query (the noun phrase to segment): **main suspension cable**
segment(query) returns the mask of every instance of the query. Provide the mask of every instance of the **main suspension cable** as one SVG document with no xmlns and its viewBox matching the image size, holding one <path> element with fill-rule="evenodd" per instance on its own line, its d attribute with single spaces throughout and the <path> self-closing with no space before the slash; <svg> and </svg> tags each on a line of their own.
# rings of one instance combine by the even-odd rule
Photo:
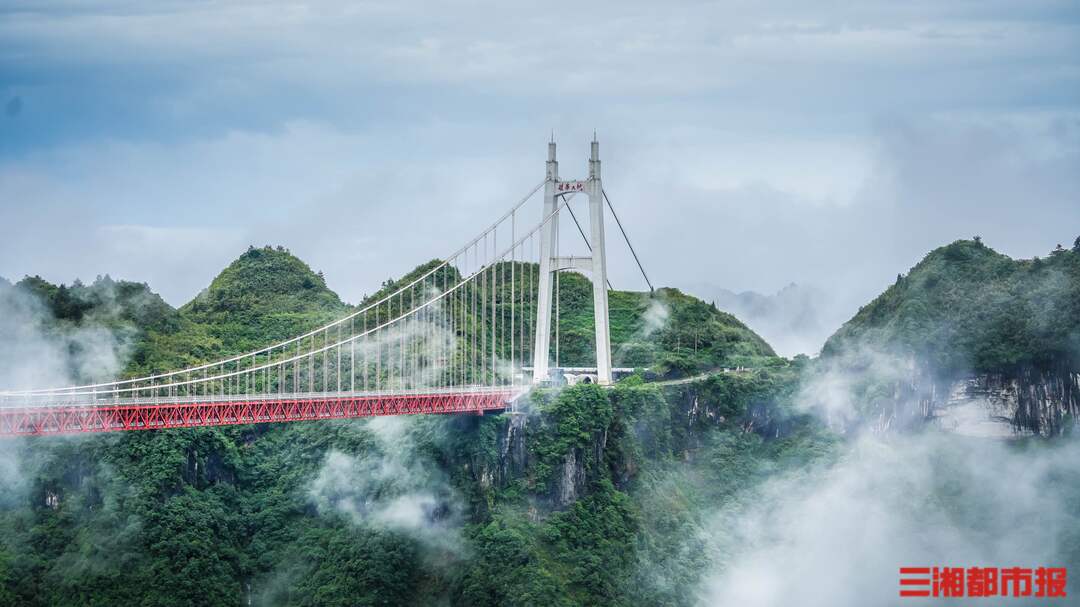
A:
<svg viewBox="0 0 1080 607">
<path fill-rule="evenodd" d="M 220 360 L 204 363 L 178 370 L 156 373 L 146 376 L 57 388 L 18 390 L 0 390 L 3 396 L 63 394 L 80 393 L 85 390 L 107 389 L 112 392 L 120 391 L 122 386 L 131 386 L 124 392 L 133 391 L 139 383 L 151 382 L 145 389 L 162 387 L 154 384 L 158 379 L 169 381 L 165 386 L 181 383 L 172 378 L 188 373 L 202 371 L 206 374 L 219 365 L 232 364 L 239 370 L 244 360 L 251 358 L 253 366 L 260 355 L 267 355 L 268 361 L 272 361 L 272 352 L 309 338 L 314 342 L 315 336 L 358 316 L 373 311 L 378 314 L 379 306 L 385 303 L 389 314 L 395 296 L 400 300 L 405 290 L 413 288 L 446 267 L 483 238 L 495 230 L 529 200 L 546 183 L 541 181 L 487 229 L 440 263 L 406 285 L 398 287 L 377 301 L 359 304 L 353 312 L 339 319 L 295 337 L 255 350 Z"/>
<path fill-rule="evenodd" d="M 645 280 L 649 287 L 651 293 L 655 291 L 655 290 L 644 269 L 632 244 L 607 195 L 606 190 L 602 190 L 603 197 L 611 211 L 612 215 L 615 219 L 618 226 Z"/>
</svg>

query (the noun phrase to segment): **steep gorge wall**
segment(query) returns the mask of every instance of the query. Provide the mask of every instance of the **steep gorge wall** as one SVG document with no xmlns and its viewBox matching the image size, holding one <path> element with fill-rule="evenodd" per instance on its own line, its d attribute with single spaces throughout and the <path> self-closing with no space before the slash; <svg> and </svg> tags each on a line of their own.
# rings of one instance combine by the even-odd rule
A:
<svg viewBox="0 0 1080 607">
<path fill-rule="evenodd" d="M 727 427 L 772 438 L 785 435 L 794 421 L 777 409 L 775 392 L 776 380 L 753 377 L 716 376 L 697 382 L 663 388 L 646 385 L 605 390 L 597 387 L 575 388 L 542 398 L 543 403 L 526 408 L 526 413 L 488 417 L 481 422 L 490 426 L 485 440 L 492 441 L 492 449 L 480 450 L 466 464 L 473 482 L 483 492 L 500 491 L 515 486 L 527 493 L 537 514 L 564 509 L 588 493 L 595 482 L 607 478 L 618 488 L 631 483 L 645 459 L 686 458 L 700 445 L 705 434 L 715 427 Z"/>
<path fill-rule="evenodd" d="M 1080 413 L 1080 372 L 1065 369 L 1045 370 L 1026 369 L 1013 373 L 979 374 L 953 380 L 942 398 L 934 402 L 927 416 L 938 426 L 961 433 L 983 436 L 1012 436 L 1035 435 L 1046 437 L 1056 436 L 1071 431 Z"/>
<path fill-rule="evenodd" d="M 915 371 L 902 380 L 893 382 L 891 398 L 879 401 L 862 421 L 878 432 L 901 431 L 915 429 L 927 423 L 947 431 L 969 436 L 1004 438 L 1031 436 L 1053 437 L 1070 432 L 1080 419 L 1080 372 L 1063 363 L 1047 368 L 1024 367 L 1020 369 L 990 373 L 973 373 L 943 378 L 934 376 L 924 371 Z"/>
</svg>

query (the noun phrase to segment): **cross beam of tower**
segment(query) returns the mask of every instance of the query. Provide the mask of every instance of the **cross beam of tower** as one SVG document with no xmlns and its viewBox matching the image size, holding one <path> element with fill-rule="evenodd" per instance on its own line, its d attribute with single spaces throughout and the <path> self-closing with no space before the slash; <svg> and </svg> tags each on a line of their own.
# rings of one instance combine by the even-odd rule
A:
<svg viewBox="0 0 1080 607">
<path fill-rule="evenodd" d="M 594 139 L 591 143 L 587 180 L 560 180 L 555 142 L 549 142 L 544 189 L 545 194 L 543 216 L 552 218 L 541 227 L 540 241 L 539 298 L 538 302 L 533 360 L 533 383 L 545 381 L 549 376 L 552 293 L 552 274 L 566 267 L 587 271 L 591 274 L 593 289 L 597 378 L 598 384 L 607 385 L 612 383 L 604 219 L 604 200 L 598 142 Z M 562 258 L 558 256 L 555 241 L 558 228 L 558 215 L 562 205 L 559 199 L 578 192 L 586 193 L 589 200 L 589 218 L 591 238 L 591 254 L 587 257 Z"/>
</svg>

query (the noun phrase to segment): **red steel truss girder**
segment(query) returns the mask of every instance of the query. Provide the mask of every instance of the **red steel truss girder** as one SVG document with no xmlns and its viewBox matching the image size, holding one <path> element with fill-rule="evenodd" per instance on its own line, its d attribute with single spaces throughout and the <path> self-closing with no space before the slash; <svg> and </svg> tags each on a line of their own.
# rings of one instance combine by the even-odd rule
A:
<svg viewBox="0 0 1080 607">
<path fill-rule="evenodd" d="M 0 435 L 30 435 L 120 431 L 212 426 L 412 414 L 480 413 L 490 410 L 504 409 L 518 392 L 509 389 L 489 392 L 471 392 L 278 399 L 256 399 L 240 401 L 155 404 L 105 404 L 94 406 L 75 406 L 63 405 L 0 409 Z"/>
</svg>

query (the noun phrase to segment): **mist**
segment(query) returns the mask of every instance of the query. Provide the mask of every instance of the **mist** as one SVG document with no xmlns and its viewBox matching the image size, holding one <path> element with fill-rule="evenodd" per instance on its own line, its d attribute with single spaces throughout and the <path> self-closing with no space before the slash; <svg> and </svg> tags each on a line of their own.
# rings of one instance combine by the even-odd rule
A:
<svg viewBox="0 0 1080 607">
<path fill-rule="evenodd" d="M 357 424 L 375 440 L 372 449 L 354 455 L 334 448 L 328 452 L 318 473 L 308 489 L 309 497 L 321 514 L 338 514 L 359 526 L 397 531 L 415 539 L 428 548 L 443 553 L 460 553 L 463 549 L 460 531 L 464 506 L 460 497 L 438 465 L 417 443 L 417 434 L 439 433 L 446 420 L 400 416 L 371 418 Z"/>
<path fill-rule="evenodd" d="M 612 364 L 616 366 L 633 365 L 638 348 L 649 342 L 652 337 L 667 326 L 671 315 L 671 309 L 661 293 L 658 297 L 650 297 L 648 305 L 641 317 L 641 326 L 612 352 Z"/>
<path fill-rule="evenodd" d="M 73 302 L 90 306 L 78 322 L 57 318 L 49 305 L 33 292 L 18 285 L 13 286 L 0 279 L 0 370 L 0 392 L 45 388 L 55 388 L 115 379 L 126 366 L 136 341 L 137 331 L 128 324 L 117 322 L 121 315 L 121 305 L 118 301 L 114 283 L 109 279 L 99 280 L 90 288 L 73 288 L 68 290 Z M 0 505 L 11 507 L 25 500 L 40 472 L 53 455 L 49 448 L 62 444 L 77 444 L 90 438 L 86 435 L 47 437 L 0 437 L 0 485 L 3 489 Z M 149 304 L 149 293 L 127 300 L 130 311 Z M 109 473 L 100 469 L 96 473 L 103 478 Z M 87 301 L 91 289 L 95 300 Z M 110 441 L 97 436 L 99 443 Z"/>
<path fill-rule="evenodd" d="M 767 341 L 777 354 L 787 357 L 803 354 L 816 357 L 829 336 L 854 314 L 857 304 L 843 300 L 832 292 L 809 285 L 790 284 L 774 294 L 766 295 L 752 291 L 736 292 L 708 283 L 689 285 L 688 291 L 702 299 L 716 304 L 719 309 L 732 314 Z"/>
<path fill-rule="evenodd" d="M 925 414 L 915 396 L 906 403 L 895 387 L 927 372 L 912 357 L 864 346 L 839 358 L 818 359 L 794 398 L 796 410 L 812 415 L 841 437 L 834 456 L 784 469 L 761 484 L 742 489 L 737 497 L 714 511 L 701 531 L 701 540 L 708 548 L 713 566 L 701 581 L 698 596 L 701 605 L 787 606 L 796 596 L 800 605 L 834 607 L 908 604 L 899 598 L 899 567 L 1074 567 L 1080 564 L 1080 475 L 1074 464 L 1080 456 L 1080 443 L 1066 435 L 1052 442 L 1037 439 L 964 436 L 929 423 L 907 423 Z M 878 408 L 877 398 L 900 399 L 896 408 Z M 1020 606 L 1044 601 L 1010 599 Z"/>
<path fill-rule="evenodd" d="M 103 381 L 115 378 L 125 365 L 133 347 L 134 331 L 129 328 L 107 326 L 104 321 L 117 316 L 117 305 L 109 283 L 102 283 L 103 304 L 94 310 L 91 316 L 78 323 L 58 320 L 48 306 L 36 295 L 22 288 L 0 285 L 0 341 L 4 346 L 0 351 L 0 391 L 63 387 L 85 382 Z"/>
<path fill-rule="evenodd" d="M 1080 514 L 1076 509 L 1078 473 L 1073 465 L 1080 453 L 1076 443 L 1024 447 L 987 439 L 966 439 L 931 431 L 925 435 L 884 438 L 866 434 L 853 441 L 836 464 L 770 481 L 747 497 L 754 504 L 746 510 L 734 508 L 716 513 L 705 532 L 710 549 L 729 563 L 706 576 L 700 592 L 701 604 L 759 607 L 789 605 L 793 596 L 807 606 L 899 605 L 899 568 L 904 566 L 1003 567 L 1075 566 L 1080 546 Z"/>
</svg>

